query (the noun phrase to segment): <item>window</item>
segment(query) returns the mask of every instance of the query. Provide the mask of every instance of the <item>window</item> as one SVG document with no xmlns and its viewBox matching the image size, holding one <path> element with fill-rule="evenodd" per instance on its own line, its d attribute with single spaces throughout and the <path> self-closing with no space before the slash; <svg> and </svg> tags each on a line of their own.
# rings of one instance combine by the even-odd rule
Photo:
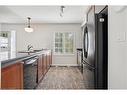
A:
<svg viewBox="0 0 127 95">
<path fill-rule="evenodd" d="M 53 46 L 55 46 L 54 50 L 55 54 L 73 54 L 74 48 L 74 33 L 70 32 L 66 32 L 60 33 L 62 32 L 56 32 L 55 35 L 55 45 Z"/>
</svg>

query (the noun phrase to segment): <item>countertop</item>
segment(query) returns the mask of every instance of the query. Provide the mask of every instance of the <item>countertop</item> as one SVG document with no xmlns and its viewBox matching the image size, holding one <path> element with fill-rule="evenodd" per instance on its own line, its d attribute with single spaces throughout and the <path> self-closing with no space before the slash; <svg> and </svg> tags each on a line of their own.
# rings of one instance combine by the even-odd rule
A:
<svg viewBox="0 0 127 95">
<path fill-rule="evenodd" d="M 80 48 L 77 48 L 77 51 L 82 51 L 84 49 Z"/>
<path fill-rule="evenodd" d="M 37 52 L 26 53 L 12 52 L 6 51 L 8 52 L 1 52 L 1 56 L 0 54 L 1 58 L 0 60 L 1 62 L 1 68 L 4 68 L 11 65 L 17 63 L 15 62 L 19 62 L 36 56 L 39 54 L 44 54 L 48 51 L 52 51 L 48 49 L 44 49 L 46 50 L 42 50 Z"/>
</svg>

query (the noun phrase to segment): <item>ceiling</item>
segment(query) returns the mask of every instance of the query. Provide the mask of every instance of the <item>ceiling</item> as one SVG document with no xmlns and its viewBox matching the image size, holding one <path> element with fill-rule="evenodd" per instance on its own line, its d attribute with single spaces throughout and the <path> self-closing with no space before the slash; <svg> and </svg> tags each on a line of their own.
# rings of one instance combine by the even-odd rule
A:
<svg viewBox="0 0 127 95">
<path fill-rule="evenodd" d="M 60 6 L 0 6 L 0 23 L 26 23 L 27 19 L 27 17 L 31 17 L 31 23 L 81 23 L 85 17 L 85 15 L 89 7 L 90 6 L 65 6 L 63 17 L 60 17 Z"/>
</svg>

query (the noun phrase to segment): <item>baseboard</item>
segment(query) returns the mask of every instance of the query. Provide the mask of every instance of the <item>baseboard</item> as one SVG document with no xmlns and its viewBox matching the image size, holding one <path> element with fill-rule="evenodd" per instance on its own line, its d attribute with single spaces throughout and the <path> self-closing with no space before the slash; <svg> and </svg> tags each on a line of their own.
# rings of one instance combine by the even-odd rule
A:
<svg viewBox="0 0 127 95">
<path fill-rule="evenodd" d="M 77 64 L 52 64 L 52 66 L 77 66 Z"/>
</svg>

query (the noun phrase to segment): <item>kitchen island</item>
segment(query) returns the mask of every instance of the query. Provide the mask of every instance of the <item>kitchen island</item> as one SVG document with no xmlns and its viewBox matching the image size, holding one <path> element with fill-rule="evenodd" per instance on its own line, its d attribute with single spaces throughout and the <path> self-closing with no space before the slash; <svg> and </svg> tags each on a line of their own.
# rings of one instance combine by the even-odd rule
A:
<svg viewBox="0 0 127 95">
<path fill-rule="evenodd" d="M 36 80 L 37 84 L 41 81 L 46 73 L 50 67 L 52 63 L 52 54 L 51 50 L 46 49 L 44 50 L 34 52 L 24 53 L 26 52 L 22 53 L 15 53 L 15 57 L 13 54 L 13 56 L 9 56 L 3 60 L 1 62 L 1 89 L 24 89 L 24 64 L 25 60 L 31 59 L 36 57 L 37 59 L 37 75 L 36 73 L 37 78 Z M 9 53 L 8 51 L 8 55 L 12 55 Z"/>
</svg>

